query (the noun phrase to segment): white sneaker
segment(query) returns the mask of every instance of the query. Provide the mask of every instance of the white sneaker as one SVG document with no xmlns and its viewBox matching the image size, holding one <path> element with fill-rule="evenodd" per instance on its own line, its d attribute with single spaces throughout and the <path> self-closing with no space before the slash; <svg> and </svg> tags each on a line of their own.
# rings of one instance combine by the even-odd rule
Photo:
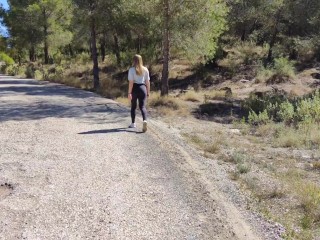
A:
<svg viewBox="0 0 320 240">
<path fill-rule="evenodd" d="M 142 131 L 145 132 L 147 131 L 147 122 L 145 119 L 143 122 L 143 127 Z"/>
<path fill-rule="evenodd" d="M 129 126 L 129 128 L 136 128 L 136 123 L 131 123 Z"/>
</svg>

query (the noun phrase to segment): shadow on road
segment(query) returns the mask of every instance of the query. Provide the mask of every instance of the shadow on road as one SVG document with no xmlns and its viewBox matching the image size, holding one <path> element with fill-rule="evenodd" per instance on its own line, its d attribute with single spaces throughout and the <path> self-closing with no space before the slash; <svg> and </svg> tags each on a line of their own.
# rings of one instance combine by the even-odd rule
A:
<svg viewBox="0 0 320 240">
<path fill-rule="evenodd" d="M 111 101 L 104 100 L 94 93 L 62 85 L 47 83 L 40 84 L 34 80 L 26 80 L 5 78 L 0 75 L 0 122 L 11 121 L 9 120 L 20 121 L 35 120 L 52 117 L 55 118 L 81 118 L 87 120 L 94 121 L 102 123 L 109 120 L 113 120 L 128 117 L 128 110 Z M 116 116 L 113 115 L 115 112 Z M 107 115 L 112 114 L 112 116 Z"/>
<path fill-rule="evenodd" d="M 95 134 L 99 134 L 116 133 L 123 132 L 138 133 L 134 130 L 130 130 L 127 128 L 114 128 L 116 129 L 111 129 L 97 130 L 85 132 L 79 133 L 77 134 L 84 135 Z"/>
</svg>

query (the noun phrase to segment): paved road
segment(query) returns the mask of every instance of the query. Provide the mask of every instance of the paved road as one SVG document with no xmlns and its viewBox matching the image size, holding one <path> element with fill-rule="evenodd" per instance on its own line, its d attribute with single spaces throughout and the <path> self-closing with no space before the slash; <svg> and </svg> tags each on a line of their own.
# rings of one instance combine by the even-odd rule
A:
<svg viewBox="0 0 320 240">
<path fill-rule="evenodd" d="M 126 128 L 130 122 L 128 109 L 110 100 L 104 99 L 92 93 L 52 83 L 42 83 L 32 80 L 15 79 L 1 75 L 0 83 L 0 239 L 144 239 L 221 239 L 257 239 L 251 233 L 238 231 L 228 219 L 232 218 L 217 201 L 211 198 L 201 184 L 192 179 L 193 175 L 179 166 L 184 158 L 167 151 L 168 143 L 164 144 L 158 136 L 154 125 L 146 134 Z"/>
</svg>

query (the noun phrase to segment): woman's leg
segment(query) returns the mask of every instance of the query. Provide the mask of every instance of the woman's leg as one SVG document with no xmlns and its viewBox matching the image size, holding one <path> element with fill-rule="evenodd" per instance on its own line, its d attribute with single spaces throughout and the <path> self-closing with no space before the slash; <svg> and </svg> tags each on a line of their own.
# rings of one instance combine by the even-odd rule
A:
<svg viewBox="0 0 320 240">
<path fill-rule="evenodd" d="M 135 123 L 135 114 L 136 116 L 135 112 L 137 107 L 137 99 L 138 97 L 136 91 L 133 91 L 132 93 L 131 108 L 131 115 L 132 123 Z"/>
<path fill-rule="evenodd" d="M 143 120 L 147 120 L 147 112 L 146 108 L 147 98 L 147 92 L 146 87 L 145 85 L 141 85 L 139 91 L 140 89 L 138 96 L 139 104 L 139 108 L 140 108 L 143 119 Z"/>
</svg>

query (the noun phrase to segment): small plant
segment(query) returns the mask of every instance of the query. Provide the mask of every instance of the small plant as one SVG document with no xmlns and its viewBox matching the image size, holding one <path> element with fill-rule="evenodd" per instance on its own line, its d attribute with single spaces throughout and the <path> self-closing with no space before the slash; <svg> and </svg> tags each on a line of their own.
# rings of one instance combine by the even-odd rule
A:
<svg viewBox="0 0 320 240">
<path fill-rule="evenodd" d="M 242 162 L 246 161 L 247 157 L 247 155 L 243 153 L 236 151 L 232 153 L 230 157 L 230 161 L 236 163 L 244 163 Z"/>
<path fill-rule="evenodd" d="M 257 82 L 265 82 L 269 84 L 272 84 L 285 82 L 291 79 L 295 79 L 295 69 L 294 65 L 295 63 L 287 58 L 286 58 L 280 57 L 282 58 L 275 58 L 273 66 L 266 67 L 262 66 L 257 72 L 256 79 Z"/>
<path fill-rule="evenodd" d="M 320 187 L 314 183 L 310 182 L 305 182 L 307 183 L 298 183 L 297 190 L 297 192 L 303 207 L 306 213 L 307 217 L 309 217 L 313 223 L 320 221 Z"/>
<path fill-rule="evenodd" d="M 294 121 L 295 113 L 295 109 L 292 103 L 291 104 L 288 100 L 280 104 L 278 113 L 277 113 L 279 117 L 280 121 L 282 121 L 288 124 L 292 123 Z"/>
<path fill-rule="evenodd" d="M 218 153 L 220 150 L 220 144 L 219 142 L 215 142 L 213 143 L 212 143 L 208 145 L 205 147 L 205 151 L 209 153 L 214 154 Z"/>
<path fill-rule="evenodd" d="M 260 82 L 264 83 L 268 81 L 273 75 L 274 73 L 271 69 L 263 67 L 259 68 L 261 69 L 258 69 L 256 77 L 256 83 L 262 83 Z"/>
<path fill-rule="evenodd" d="M 187 91 L 183 96 L 182 98 L 186 101 L 196 102 L 200 102 L 201 99 L 200 94 L 194 91 Z"/>
<path fill-rule="evenodd" d="M 312 163 L 312 168 L 316 170 L 320 170 L 320 161 L 316 161 Z"/>
<path fill-rule="evenodd" d="M 240 174 L 244 174 L 249 172 L 251 168 L 249 164 L 247 163 L 241 163 L 237 165 L 237 169 Z"/>
<path fill-rule="evenodd" d="M 248 121 L 250 125 L 259 125 L 266 124 L 270 122 L 271 122 L 270 118 L 268 114 L 267 110 L 264 110 L 264 111 L 257 114 L 253 111 L 251 111 L 249 112 Z"/>
</svg>

